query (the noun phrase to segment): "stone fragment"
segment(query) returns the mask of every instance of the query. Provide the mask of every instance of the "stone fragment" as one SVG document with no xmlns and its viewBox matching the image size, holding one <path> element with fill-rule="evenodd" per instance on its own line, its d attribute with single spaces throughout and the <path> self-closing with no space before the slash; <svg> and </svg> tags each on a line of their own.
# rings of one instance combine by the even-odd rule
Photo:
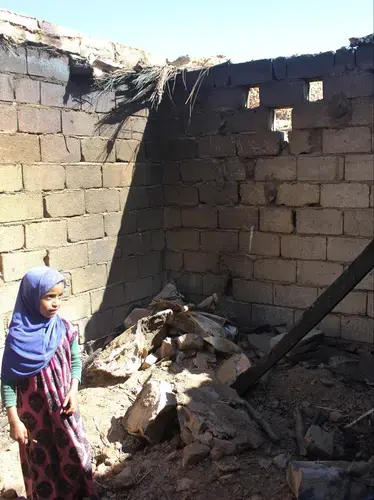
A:
<svg viewBox="0 0 374 500">
<path fill-rule="evenodd" d="M 237 458 L 231 457 L 229 458 L 225 458 L 217 462 L 217 466 L 220 471 L 224 473 L 227 473 L 234 472 L 240 469 L 240 464 Z"/>
<path fill-rule="evenodd" d="M 229 354 L 240 353 L 241 351 L 240 347 L 235 344 L 229 340 L 221 337 L 216 337 L 210 336 L 204 338 L 204 342 L 210 347 L 211 347 L 213 351 L 225 354 Z"/>
<path fill-rule="evenodd" d="M 216 362 L 216 358 L 214 354 L 198 351 L 194 360 L 193 359 L 194 366 L 200 370 L 206 370 L 208 369 L 210 364 L 215 364 Z"/>
<path fill-rule="evenodd" d="M 169 337 L 168 337 L 163 340 L 160 348 L 158 352 L 159 358 L 162 359 L 168 358 L 172 358 L 176 355 L 176 350 L 175 341 Z"/>
<path fill-rule="evenodd" d="M 203 339 L 198 334 L 188 333 L 183 335 L 182 335 L 177 339 L 178 347 L 180 350 L 185 351 L 192 349 L 200 350 L 203 349 L 203 344 L 204 346 Z"/>
<path fill-rule="evenodd" d="M 321 376 L 320 381 L 325 387 L 333 387 L 335 385 L 333 380 L 328 378 L 322 377 Z"/>
<path fill-rule="evenodd" d="M 220 439 L 216 439 L 216 437 L 213 441 L 213 446 L 211 450 L 211 456 L 214 461 L 216 461 L 222 458 L 222 457 L 229 456 L 233 455 L 237 453 L 236 444 L 231 441 Z"/>
<path fill-rule="evenodd" d="M 141 366 L 142 369 L 146 369 L 153 365 L 157 362 L 159 358 L 155 355 L 151 353 L 145 359 L 142 365 Z"/>
<path fill-rule="evenodd" d="M 318 328 L 314 328 L 298 343 L 298 347 L 305 344 L 313 340 L 313 341 L 323 337 L 324 335 L 323 331 Z M 288 333 L 286 332 L 283 333 L 278 335 L 274 337 L 270 340 L 270 346 L 272 350 L 276 344 Z"/>
<path fill-rule="evenodd" d="M 112 486 L 117 490 L 124 488 L 128 488 L 132 487 L 135 483 L 135 480 L 132 468 L 128 467 L 123 470 L 116 476 L 115 476 L 111 482 Z"/>
<path fill-rule="evenodd" d="M 344 419 L 344 415 L 339 411 L 331 411 L 329 415 L 329 420 L 330 418 L 331 422 L 338 423 L 343 421 Z"/>
<path fill-rule="evenodd" d="M 127 330 L 137 323 L 137 321 L 138 321 L 143 318 L 151 315 L 150 311 L 147 309 L 139 308 L 135 308 L 126 318 L 124 321 L 124 325 Z"/>
<path fill-rule="evenodd" d="M 237 379 L 240 375 L 246 371 L 251 367 L 251 363 L 247 356 L 243 353 L 235 354 L 228 359 L 223 362 L 217 373 L 217 377 L 221 382 L 225 384 L 232 385 Z"/>
<path fill-rule="evenodd" d="M 308 430 L 305 436 L 305 440 L 307 448 L 308 455 L 321 459 L 328 459 L 332 457 L 334 448 L 333 438 L 332 434 L 327 432 L 320 427 L 316 425 L 311 425 Z"/>
<path fill-rule="evenodd" d="M 179 480 L 176 488 L 176 491 L 179 492 L 191 490 L 193 487 L 194 483 L 191 479 L 187 478 L 181 478 L 183 479 Z"/>
<path fill-rule="evenodd" d="M 273 458 L 273 461 L 277 468 L 280 469 L 286 469 L 288 464 L 290 460 L 290 456 L 287 454 L 279 454 Z"/>
<path fill-rule="evenodd" d="M 188 445 L 183 449 L 183 458 L 182 462 L 184 467 L 191 465 L 195 465 L 203 460 L 208 456 L 210 451 L 209 447 L 203 444 L 195 442 Z"/>
<path fill-rule="evenodd" d="M 144 437 L 149 443 L 154 444 L 161 441 L 167 428 L 171 425 L 172 421 L 175 417 L 176 402 L 176 398 L 172 391 L 171 385 L 163 380 L 150 380 L 143 388 L 137 397 L 134 403 L 127 411 L 123 420 L 123 424 L 126 430 L 131 434 Z"/>
</svg>

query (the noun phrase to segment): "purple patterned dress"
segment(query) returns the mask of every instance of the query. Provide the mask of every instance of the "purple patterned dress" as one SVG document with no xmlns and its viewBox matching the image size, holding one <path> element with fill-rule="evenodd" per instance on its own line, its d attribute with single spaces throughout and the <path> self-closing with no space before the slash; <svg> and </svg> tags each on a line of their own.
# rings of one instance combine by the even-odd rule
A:
<svg viewBox="0 0 374 500">
<path fill-rule="evenodd" d="M 81 500 L 85 498 L 92 500 L 98 500 L 93 481 L 90 446 L 86 438 L 79 410 L 70 416 L 62 415 L 61 408 L 65 397 L 70 388 L 71 378 L 71 344 L 77 335 L 77 331 L 70 322 L 64 321 L 66 328 L 66 332 L 50 363 L 38 374 L 19 381 L 17 385 L 17 405 L 19 417 L 25 425 L 29 434 L 28 444 L 20 445 L 21 465 L 25 483 L 27 500 Z"/>
</svg>

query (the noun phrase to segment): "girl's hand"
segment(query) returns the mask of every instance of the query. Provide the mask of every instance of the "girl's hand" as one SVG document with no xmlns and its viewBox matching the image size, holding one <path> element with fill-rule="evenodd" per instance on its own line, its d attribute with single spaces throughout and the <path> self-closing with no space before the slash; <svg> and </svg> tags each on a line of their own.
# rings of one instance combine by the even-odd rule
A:
<svg viewBox="0 0 374 500">
<path fill-rule="evenodd" d="M 21 444 L 26 444 L 28 440 L 28 432 L 25 426 L 21 420 L 19 420 L 14 422 L 10 422 L 10 435 L 13 440 L 17 441 Z"/>
<path fill-rule="evenodd" d="M 70 389 L 65 398 L 63 405 L 62 413 L 66 415 L 70 415 L 72 414 L 77 410 L 78 406 L 77 396 L 78 388 L 78 383 L 79 383 L 77 379 L 73 379 L 71 385 Z"/>
</svg>

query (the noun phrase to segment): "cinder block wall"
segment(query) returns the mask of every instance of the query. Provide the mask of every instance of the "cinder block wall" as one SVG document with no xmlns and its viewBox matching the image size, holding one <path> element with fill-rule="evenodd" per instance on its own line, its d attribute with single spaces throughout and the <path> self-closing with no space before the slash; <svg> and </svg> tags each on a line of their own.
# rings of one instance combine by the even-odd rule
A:
<svg viewBox="0 0 374 500">
<path fill-rule="evenodd" d="M 0 45 L 0 340 L 3 344 L 21 277 L 32 266 L 47 264 L 63 271 L 69 283 L 68 296 L 63 308 L 63 314 L 79 325 L 81 342 L 100 337 L 121 323 L 132 306 L 146 302 L 159 291 L 162 283 L 162 255 L 164 244 L 162 192 L 162 174 L 160 166 L 146 161 L 142 143 L 143 133 L 147 126 L 147 109 L 139 110 L 123 124 L 100 125 L 101 118 L 116 105 L 114 94 L 99 98 L 97 94 L 84 91 L 87 81 L 73 83 L 67 55 L 47 48 L 29 46 L 8 49 Z"/>
<path fill-rule="evenodd" d="M 189 74 L 186 91 L 181 84 L 173 106 L 165 105 L 160 115 L 172 135 L 164 148 L 168 152 L 164 167 L 164 222 L 166 233 L 165 267 L 169 276 L 174 277 L 182 291 L 197 298 L 217 292 L 231 295 L 233 308 L 240 320 L 255 323 L 292 324 L 302 313 L 364 248 L 374 235 L 373 98 L 373 45 L 360 46 L 356 52 L 341 50 L 318 55 L 258 61 L 215 67 L 204 81 L 192 113 L 183 104 L 198 75 Z M 322 326 L 326 334 L 373 343 L 374 334 L 373 307 L 374 274 L 370 274 L 324 321 Z M 286 143 L 282 133 L 272 130 L 274 108 L 292 107 L 292 130 Z M 323 80 L 324 100 L 309 103 L 307 98 L 309 81 Z M 260 107 L 246 110 L 248 88 L 259 86 Z"/>
</svg>

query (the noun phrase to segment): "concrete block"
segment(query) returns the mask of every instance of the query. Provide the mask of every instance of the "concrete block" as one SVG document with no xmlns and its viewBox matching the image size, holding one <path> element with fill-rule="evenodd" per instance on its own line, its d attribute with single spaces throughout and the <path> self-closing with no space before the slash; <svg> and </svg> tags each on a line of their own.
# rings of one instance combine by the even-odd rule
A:
<svg viewBox="0 0 374 500">
<path fill-rule="evenodd" d="M 95 132 L 95 128 L 97 123 L 97 118 L 94 114 L 90 114 L 82 111 L 73 111 L 70 110 L 66 111 L 62 111 L 62 130 L 65 135 L 84 136 L 93 136 Z"/>
<path fill-rule="evenodd" d="M 12 75 L 0 74 L 0 101 L 13 101 L 14 99 L 14 90 L 13 86 L 14 86 Z"/>
<path fill-rule="evenodd" d="M 231 110 L 244 109 L 246 106 L 247 91 L 245 88 L 237 87 L 232 83 L 232 88 L 214 89 L 205 95 L 201 94 L 201 99 L 199 103 L 196 103 L 204 110 Z"/>
<path fill-rule="evenodd" d="M 157 251 L 163 251 L 165 247 L 165 235 L 164 231 L 163 224 L 161 224 L 162 229 L 155 230 L 151 232 L 151 242 L 152 250 Z"/>
<path fill-rule="evenodd" d="M 221 87 L 225 87 L 229 85 L 229 78 L 231 78 L 231 68 L 232 64 L 229 62 L 220 65 L 214 66 L 212 69 L 213 73 L 214 87 L 217 88 Z"/>
<path fill-rule="evenodd" d="M 84 111 L 100 113 L 107 113 L 111 111 L 115 106 L 115 91 L 106 92 L 102 94 L 99 92 L 91 92 L 85 95 L 85 99 L 82 104 L 82 108 Z"/>
<path fill-rule="evenodd" d="M 72 163 L 79 162 L 81 159 L 80 143 L 79 139 L 71 137 L 66 137 L 62 135 L 48 135 L 40 137 L 42 161 L 44 162 L 67 163 Z M 28 161 L 38 161 L 35 159 L 33 160 L 29 159 Z"/>
<path fill-rule="evenodd" d="M 60 110 L 54 109 L 41 108 L 33 106 L 18 106 L 18 123 L 19 131 L 23 132 L 34 133 L 53 134 L 61 132 L 61 119 Z"/>
<path fill-rule="evenodd" d="M 166 231 L 166 245 L 168 250 L 199 250 L 199 232 L 190 230 L 177 230 L 175 231 Z"/>
<path fill-rule="evenodd" d="M 155 230 L 163 228 L 163 211 L 160 207 L 160 209 L 156 209 L 144 210 L 137 212 L 136 217 L 137 215 L 137 231 L 141 232 L 142 231 Z"/>
<path fill-rule="evenodd" d="M 102 239 L 88 242 L 88 260 L 89 264 L 97 264 L 102 263 L 111 262 L 114 257 L 116 252 L 117 242 L 116 238 L 104 238 Z"/>
<path fill-rule="evenodd" d="M 78 294 L 87 291 L 102 287 L 106 285 L 107 278 L 106 271 L 106 265 L 89 265 L 88 267 L 76 269 L 71 271 L 72 283 L 72 294 Z"/>
<path fill-rule="evenodd" d="M 362 342 L 366 342 L 373 345 L 374 337 L 374 320 L 371 318 L 362 317 L 358 316 L 342 316 L 341 321 L 341 335 L 343 339 L 348 340 Z"/>
<path fill-rule="evenodd" d="M 168 142 L 168 153 L 167 158 L 173 161 L 182 160 L 190 158 L 194 158 L 198 156 L 197 153 L 197 142 L 193 139 L 180 139 Z"/>
<path fill-rule="evenodd" d="M 203 283 L 203 279 L 201 275 L 194 274 L 190 273 L 185 273 L 175 279 L 178 289 L 183 294 L 187 295 L 187 296 L 192 294 L 196 295 L 201 296 L 203 292 L 202 283 Z"/>
<path fill-rule="evenodd" d="M 302 80 L 298 81 L 293 81 L 285 80 L 283 81 L 270 81 L 260 85 L 260 98 L 261 106 L 268 107 L 282 107 L 293 106 L 302 103 L 306 101 L 307 89 L 306 82 Z"/>
<path fill-rule="evenodd" d="M 59 314 L 64 318 L 70 321 L 74 321 L 85 318 L 89 317 L 91 314 L 91 308 L 90 295 L 91 294 L 87 293 L 76 296 L 71 297 L 67 300 L 62 302 L 61 308 Z"/>
<path fill-rule="evenodd" d="M 149 208 L 150 204 L 150 199 L 149 197 L 151 190 L 150 188 L 136 187 L 131 188 L 127 187 L 119 190 L 120 202 L 120 206 L 121 210 L 137 210 L 145 208 Z"/>
<path fill-rule="evenodd" d="M 336 313 L 358 315 L 366 315 L 367 307 L 367 292 L 356 291 L 352 291 L 334 308 L 332 312 Z"/>
<path fill-rule="evenodd" d="M 17 296 L 19 288 L 19 282 L 12 282 L 8 283 L 1 283 L 0 306 L 0 314 L 11 312 L 13 310 Z"/>
<path fill-rule="evenodd" d="M 93 164 L 79 164 L 75 165 L 66 165 L 66 187 L 72 189 L 76 189 L 81 188 L 85 189 L 92 188 L 102 187 L 102 183 L 101 166 Z"/>
<path fill-rule="evenodd" d="M 199 194 L 200 202 L 210 205 L 235 205 L 238 201 L 238 187 L 236 182 L 208 182 L 199 186 Z"/>
<path fill-rule="evenodd" d="M 297 159 L 297 180 L 302 181 L 323 181 L 340 180 L 341 178 L 344 167 L 344 161 L 342 157 L 336 156 L 299 156 Z"/>
<path fill-rule="evenodd" d="M 296 282 L 296 262 L 289 260 L 290 261 L 279 259 L 259 259 L 254 262 L 254 277 L 257 279 L 261 279 L 275 281 L 288 282 L 292 283 Z"/>
<path fill-rule="evenodd" d="M 140 148 L 140 142 L 133 140 L 118 140 L 115 142 L 116 162 L 131 162 L 135 163 L 137 161 L 141 161 L 142 155 Z"/>
<path fill-rule="evenodd" d="M 278 205 L 294 206 L 298 207 L 303 206 L 314 205 L 319 204 L 320 196 L 320 187 L 315 184 L 309 184 L 303 183 L 297 182 L 299 183 L 292 183 L 282 184 L 277 188 L 276 203 Z"/>
<path fill-rule="evenodd" d="M 323 130 L 323 152 L 328 154 L 345 153 L 363 153 L 371 151 L 371 143 L 372 141 L 370 129 L 367 127 L 349 127 L 351 128 L 339 129 L 329 129 Z"/>
<path fill-rule="evenodd" d="M 372 270 L 356 287 L 357 290 L 365 290 L 374 291 L 374 273 Z"/>
<path fill-rule="evenodd" d="M 163 181 L 163 175 L 162 166 L 157 164 L 137 163 L 134 169 L 134 173 L 132 179 L 134 185 L 139 186 L 149 186 L 158 187 L 162 185 Z"/>
<path fill-rule="evenodd" d="M 226 276 L 206 275 L 203 276 L 202 291 L 203 295 L 208 296 L 212 295 L 213 293 L 224 294 L 227 280 Z"/>
<path fill-rule="evenodd" d="M 313 102 L 307 101 L 302 104 L 295 106 L 292 111 L 292 123 L 293 129 L 313 129 L 333 126 L 334 122 L 330 112 L 329 102 L 323 101 L 317 101 Z"/>
<path fill-rule="evenodd" d="M 252 303 L 267 304 L 273 304 L 273 285 L 270 283 L 264 283 L 257 281 L 247 281 L 238 279 L 234 279 L 233 284 L 233 298 L 240 301 Z"/>
<path fill-rule="evenodd" d="M 23 186 L 22 177 L 22 169 L 20 165 L 0 165 L 0 192 L 13 192 L 22 190 Z"/>
<path fill-rule="evenodd" d="M 374 207 L 374 186 L 371 186 L 370 197 L 370 207 Z"/>
<path fill-rule="evenodd" d="M 333 314 L 329 314 L 315 327 L 320 329 L 328 336 L 341 338 L 341 331 L 340 316 Z M 305 310 L 295 310 L 295 320 L 294 318 L 295 323 L 300 320 L 301 317 Z"/>
<path fill-rule="evenodd" d="M 88 261 L 87 244 L 76 244 L 74 245 L 64 246 L 60 248 L 52 249 L 48 250 L 48 257 L 49 265 L 60 270 L 68 270 L 88 266 Z"/>
<path fill-rule="evenodd" d="M 287 76 L 287 58 L 283 57 L 279 57 L 274 59 L 273 60 L 273 73 L 276 80 L 281 80 L 286 78 Z"/>
<path fill-rule="evenodd" d="M 82 156 L 85 162 L 95 162 L 99 163 L 108 162 L 115 162 L 115 150 L 111 142 L 106 139 L 103 139 L 99 137 L 88 137 L 82 139 L 81 143 L 82 151 Z"/>
<path fill-rule="evenodd" d="M 368 237 L 374 237 L 374 211 L 370 209 L 363 209 L 361 210 L 350 210 L 344 212 L 344 233 L 351 236 Z"/>
<path fill-rule="evenodd" d="M 346 98 L 367 97 L 372 96 L 374 91 L 373 84 L 373 77 L 372 73 L 354 73 L 350 74 L 345 74 L 324 79 L 323 85 L 324 99 L 329 99 L 335 95 L 340 94 L 345 94 Z"/>
<path fill-rule="evenodd" d="M 76 191 L 68 191 L 52 193 L 45 196 L 44 200 L 46 213 L 50 217 L 67 217 L 84 214 L 85 212 L 84 191 L 74 190 Z"/>
<path fill-rule="evenodd" d="M 372 71 L 374 68 L 374 49 L 373 44 L 366 44 L 358 47 L 356 51 L 356 63 L 358 68 L 362 70 L 368 71 Z"/>
<path fill-rule="evenodd" d="M 206 272 L 217 273 L 219 272 L 218 259 L 218 255 L 209 253 L 199 252 L 183 252 L 183 256 L 184 270 L 189 272 L 206 273 Z"/>
<path fill-rule="evenodd" d="M 206 205 L 199 205 L 198 207 L 182 209 L 181 213 L 182 219 L 182 226 L 188 228 L 212 228 L 214 229 L 218 227 L 218 213 L 217 208 Z"/>
<path fill-rule="evenodd" d="M 372 119 L 374 112 L 374 105 L 373 98 L 371 97 L 369 98 L 361 98 L 353 99 L 350 101 L 352 105 L 352 116 L 350 121 L 352 125 L 363 125 L 372 126 L 373 122 Z"/>
<path fill-rule="evenodd" d="M 342 48 L 335 52 L 335 73 L 344 73 L 348 71 L 352 70 L 356 68 L 356 51 L 351 49 Z"/>
<path fill-rule="evenodd" d="M 65 82 L 69 80 L 70 73 L 69 66 L 69 60 L 67 56 L 63 55 L 57 55 L 49 50 L 27 47 L 27 71 L 29 75 L 33 75 Z"/>
<path fill-rule="evenodd" d="M 251 257 L 246 255 L 242 256 L 238 255 L 225 255 L 220 258 L 219 266 L 220 264 L 221 272 L 225 272 L 229 273 L 232 277 L 236 278 L 247 279 L 253 278 L 253 261 Z"/>
<path fill-rule="evenodd" d="M 23 164 L 23 177 L 24 187 L 26 191 L 54 190 L 63 189 L 65 186 L 65 169 L 63 166 L 56 164 L 30 164 L 32 165 Z"/>
<path fill-rule="evenodd" d="M 368 298 L 367 311 L 367 315 L 372 318 L 374 318 L 374 293 L 370 292 L 368 292 Z"/>
<path fill-rule="evenodd" d="M 183 255 L 182 253 L 174 252 L 166 252 L 165 257 L 165 269 L 168 271 L 181 271 L 183 268 Z"/>
<path fill-rule="evenodd" d="M 338 184 L 325 184 L 321 186 L 321 206 L 324 207 L 349 208 L 365 208 L 369 207 L 369 195 L 370 193 L 368 185 L 355 183 L 342 183 Z"/>
<path fill-rule="evenodd" d="M 133 181 L 134 173 L 134 165 L 130 163 L 117 163 L 113 164 L 103 164 L 103 187 L 110 188 L 118 187 L 131 186 Z"/>
<path fill-rule="evenodd" d="M 288 133 L 288 138 L 290 147 L 290 151 L 292 155 L 297 154 L 316 153 L 320 153 L 322 150 L 322 136 L 320 130 L 293 130 Z"/>
<path fill-rule="evenodd" d="M 293 309 L 289 308 L 273 306 L 269 305 L 264 305 L 252 304 L 252 321 L 254 324 L 263 325 L 264 323 L 273 325 L 286 324 L 289 329 L 293 325 L 293 321 L 294 315 Z"/>
<path fill-rule="evenodd" d="M 277 256 L 279 256 L 280 252 L 280 239 L 278 235 L 269 233 L 264 233 L 257 231 L 253 233 L 249 232 L 239 232 L 239 251 L 247 255 Z"/>
<path fill-rule="evenodd" d="M 46 250 L 39 250 L 41 251 L 7 253 L 0 255 L 0 267 L 3 279 L 5 282 L 18 280 L 21 279 L 30 268 L 44 265 L 44 259 L 46 255 Z M 11 307 L 14 308 L 14 302 Z"/>
<path fill-rule="evenodd" d="M 272 80 L 273 76 L 273 67 L 271 59 L 265 59 L 261 60 L 247 62 L 238 64 L 233 64 L 230 69 L 231 69 L 231 85 L 234 86 L 255 85 Z"/>
<path fill-rule="evenodd" d="M 347 262 L 349 263 L 354 260 L 369 243 L 372 240 L 361 238 L 359 239 L 357 238 L 328 237 L 327 240 L 327 260 L 332 261 L 343 262 Z"/>
<path fill-rule="evenodd" d="M 284 208 L 260 208 L 260 231 L 268 232 L 285 233 L 292 233 L 294 230 L 292 210 Z"/>
<path fill-rule="evenodd" d="M 80 104 L 79 99 L 75 100 L 67 93 L 65 85 L 54 83 L 43 82 L 40 82 L 41 100 L 41 104 L 47 106 L 60 107 L 65 108 L 80 109 Z"/>
<path fill-rule="evenodd" d="M 321 286 L 328 286 L 334 282 L 340 275 L 343 271 L 343 267 L 341 264 L 328 262 L 316 261 L 298 261 L 297 266 L 297 282 L 304 285 Z"/>
<path fill-rule="evenodd" d="M 104 224 L 102 215 L 86 215 L 88 216 L 76 217 L 72 218 L 68 220 L 68 241 L 73 243 L 75 242 L 87 240 L 96 239 L 104 237 Z"/>
<path fill-rule="evenodd" d="M 225 127 L 228 133 L 239 133 L 269 130 L 271 125 L 271 114 L 267 108 L 263 107 L 257 107 L 259 108 L 238 110 L 228 115 L 225 122 Z"/>
<path fill-rule="evenodd" d="M 198 191 L 197 187 L 180 184 L 176 184 L 172 186 L 168 185 L 164 186 L 164 201 L 166 205 L 187 206 L 194 206 L 198 205 Z"/>
<path fill-rule="evenodd" d="M 201 242 L 201 250 L 208 252 L 227 252 L 229 253 L 238 251 L 238 233 L 234 231 L 205 231 L 200 234 Z"/>
<path fill-rule="evenodd" d="M 317 288 L 308 287 L 304 287 L 296 285 L 288 285 L 274 284 L 274 304 L 280 306 L 292 307 L 299 308 L 307 308 L 311 306 L 313 302 L 317 299 L 318 293 Z"/>
<path fill-rule="evenodd" d="M 120 210 L 119 195 L 118 190 L 114 189 L 91 189 L 86 191 L 85 192 L 85 196 L 86 212 L 90 214 L 93 213 L 114 212 Z"/>
<path fill-rule="evenodd" d="M 262 205 L 268 205 L 273 203 L 276 195 L 276 188 L 274 182 L 247 182 L 247 183 L 239 185 L 240 191 L 240 199 L 242 204 L 255 205 L 255 206 Z"/>
<path fill-rule="evenodd" d="M 279 132 L 266 131 L 268 132 L 241 134 L 237 137 L 237 152 L 239 156 L 244 157 L 267 156 L 274 156 L 279 155 L 282 142 L 283 142 L 283 134 Z"/>
<path fill-rule="evenodd" d="M 13 133 L 17 131 L 17 109 L 15 105 L 11 104 L 6 104 L 0 103 L 0 132 Z"/>
<path fill-rule="evenodd" d="M 162 167 L 162 184 L 172 184 L 177 183 L 181 180 L 180 171 L 183 164 L 189 164 L 189 161 L 180 164 L 176 163 L 164 163 Z M 191 164 L 198 161 L 199 160 L 191 160 Z M 189 172 L 189 168 L 187 167 L 186 171 Z M 201 161 L 202 165 L 205 161 Z M 201 170 L 198 167 L 197 170 Z M 185 181 L 188 179 L 182 179 Z"/>
<path fill-rule="evenodd" d="M 40 161 L 40 155 L 39 138 L 33 135 L 16 133 L 18 134 L 12 135 L 0 134 L 0 163 L 15 162 L 25 163 L 29 162 Z"/>
<path fill-rule="evenodd" d="M 138 257 L 138 261 L 139 277 L 142 278 L 149 276 L 154 276 L 161 273 L 162 269 L 162 254 L 159 252 L 155 252 L 149 254 Z"/>
<path fill-rule="evenodd" d="M 326 209 L 313 209 L 298 210 L 296 214 L 296 229 L 298 233 L 311 234 L 323 234 L 338 235 L 343 233 L 343 214 L 340 210 Z"/>
<path fill-rule="evenodd" d="M 151 277 L 140 279 L 134 282 L 125 283 L 125 301 L 130 303 L 139 300 L 151 297 L 153 294 L 153 281 Z"/>
<path fill-rule="evenodd" d="M 39 104 L 41 98 L 40 81 L 26 77 L 15 80 L 14 85 L 15 95 L 17 103 Z"/>
<path fill-rule="evenodd" d="M 92 313 L 99 311 L 104 311 L 110 309 L 114 307 L 118 307 L 122 306 L 125 302 L 124 287 L 122 283 L 116 285 L 110 286 L 106 286 L 105 288 L 91 292 L 90 291 L 91 303 L 91 307 Z"/>
<path fill-rule="evenodd" d="M 349 155 L 345 156 L 345 180 L 350 181 L 369 181 L 374 182 L 374 154 L 369 154 L 365 155 Z"/>
<path fill-rule="evenodd" d="M 235 137 L 229 135 L 224 136 L 209 136 L 200 138 L 197 140 L 198 156 L 202 158 L 209 158 L 228 157 L 236 155 L 236 144 Z"/>
<path fill-rule="evenodd" d="M 164 227 L 167 229 L 179 228 L 182 226 L 181 217 L 181 212 L 180 208 L 174 207 L 164 207 Z"/>
<path fill-rule="evenodd" d="M 23 225 L 16 225 L 10 226 L 0 225 L 0 252 L 6 252 L 19 249 L 24 246 L 24 229 Z"/>
<path fill-rule="evenodd" d="M 120 283 L 129 281 L 133 281 L 139 278 L 139 272 L 137 259 L 136 257 L 126 258 L 115 258 L 108 267 L 108 284 Z"/>
<path fill-rule="evenodd" d="M 296 180 L 296 158 L 289 156 L 284 156 L 284 157 L 260 159 L 256 160 L 255 173 L 255 180 L 258 181 L 276 180 L 289 181 Z"/>
<path fill-rule="evenodd" d="M 26 74 L 27 70 L 26 55 L 26 49 L 20 46 L 12 47 L 12 50 L 8 50 L 3 44 L 0 48 L 0 67 L 3 72 L 6 72 L 22 74 Z"/>
<path fill-rule="evenodd" d="M 121 248 L 122 256 L 127 257 L 131 255 L 142 255 L 146 254 L 150 252 L 152 248 L 151 232 L 140 233 L 128 234 L 120 237 L 119 242 L 119 247 Z"/>
<path fill-rule="evenodd" d="M 287 74 L 289 78 L 317 78 L 334 73 L 334 52 L 319 53 L 321 54 L 295 56 L 287 59 Z"/>
<path fill-rule="evenodd" d="M 0 194 L 0 223 L 5 222 L 19 221 L 23 220 L 38 219 L 43 217 L 43 203 L 41 194 L 33 193 L 34 194 L 26 193 L 18 193 L 16 194 Z"/>
<path fill-rule="evenodd" d="M 64 245 L 67 243 L 67 226 L 66 221 L 50 221 L 46 222 L 42 222 L 29 224 L 25 225 L 25 233 L 26 249 L 36 249 L 41 248 L 56 247 Z"/>
<path fill-rule="evenodd" d="M 326 238 L 318 236 L 285 235 L 281 237 L 281 255 L 286 258 L 306 260 L 326 260 Z"/>
<path fill-rule="evenodd" d="M 149 205 L 150 208 L 160 208 L 164 206 L 164 202 L 163 187 L 161 186 L 151 186 L 147 188 L 137 188 L 139 189 L 143 189 L 147 191 L 148 191 Z"/>
<path fill-rule="evenodd" d="M 244 206 L 238 206 L 236 207 L 228 207 L 220 208 L 218 216 L 219 221 L 219 227 L 222 229 L 241 229 L 243 230 L 258 229 L 258 209 L 256 208 Z"/>
<path fill-rule="evenodd" d="M 187 182 L 212 181 L 217 179 L 218 164 L 214 161 L 210 160 L 194 159 L 189 159 L 191 160 L 184 161 L 180 163 L 180 174 L 182 182 Z M 177 181 L 175 171 L 176 168 L 178 168 L 176 164 L 170 164 L 169 169 L 173 171 L 173 175 L 169 175 L 167 184 L 173 184 Z M 179 176 L 179 169 L 178 171 L 178 178 Z"/>
</svg>

